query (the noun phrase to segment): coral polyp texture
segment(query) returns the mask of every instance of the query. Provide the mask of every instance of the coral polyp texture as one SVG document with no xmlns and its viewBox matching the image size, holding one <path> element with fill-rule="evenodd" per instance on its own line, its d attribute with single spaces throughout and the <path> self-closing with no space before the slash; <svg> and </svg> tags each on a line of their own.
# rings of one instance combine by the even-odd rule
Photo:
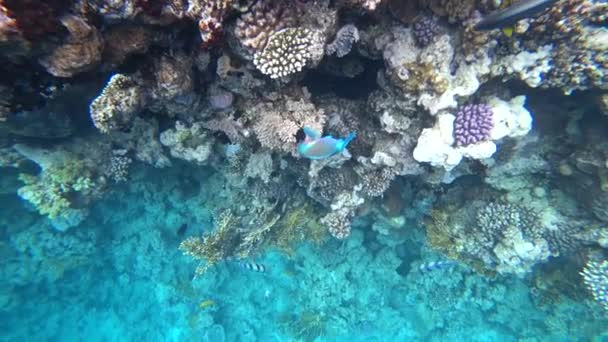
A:
<svg viewBox="0 0 608 342">
<path fill-rule="evenodd" d="M 608 310 L 608 260 L 589 260 L 581 272 L 581 275 L 587 288 L 593 296 L 594 300 L 606 310 Z"/>
<path fill-rule="evenodd" d="M 323 53 L 323 46 L 318 33 L 306 28 L 287 28 L 274 33 L 268 38 L 268 42 L 263 49 L 255 53 L 254 58 L 254 63 L 261 72 L 273 78 L 278 78 L 287 76 L 301 71 L 312 60 L 317 59 L 319 55 Z"/>
<path fill-rule="evenodd" d="M 454 120 L 454 138 L 456 146 L 465 146 L 479 142 L 490 138 L 490 133 L 494 125 L 494 123 L 492 108 L 485 104 L 475 104 L 471 105 L 466 105 L 459 109 Z"/>
<path fill-rule="evenodd" d="M 275 341 L 364 340 L 374 341 L 463 340 L 522 341 L 601 340 L 606 333 L 606 282 L 608 231 L 608 5 L 605 0 L 177 0 L 0 0 L 0 256 L 0 340 L 130 340 Z"/>
</svg>

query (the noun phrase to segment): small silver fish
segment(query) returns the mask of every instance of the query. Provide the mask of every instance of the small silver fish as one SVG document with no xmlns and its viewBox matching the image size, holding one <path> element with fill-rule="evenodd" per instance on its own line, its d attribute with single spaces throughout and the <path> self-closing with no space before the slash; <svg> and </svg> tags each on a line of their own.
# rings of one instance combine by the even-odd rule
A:
<svg viewBox="0 0 608 342">
<path fill-rule="evenodd" d="M 429 272 L 443 268 L 450 267 L 455 265 L 458 264 L 454 261 L 446 260 L 448 261 L 434 261 L 426 263 L 422 263 L 417 269 L 421 272 Z"/>
<path fill-rule="evenodd" d="M 306 137 L 303 142 L 299 143 L 297 147 L 299 154 L 308 159 L 316 160 L 325 159 L 342 152 L 350 142 L 356 137 L 356 132 L 351 132 L 345 139 L 337 139 L 331 136 L 321 137 L 321 134 L 315 130 L 308 127 L 303 128 Z"/>
<path fill-rule="evenodd" d="M 252 271 L 261 273 L 265 273 L 267 271 L 267 267 L 265 265 L 257 263 L 245 262 L 239 262 L 238 264 L 241 268 Z"/>
</svg>

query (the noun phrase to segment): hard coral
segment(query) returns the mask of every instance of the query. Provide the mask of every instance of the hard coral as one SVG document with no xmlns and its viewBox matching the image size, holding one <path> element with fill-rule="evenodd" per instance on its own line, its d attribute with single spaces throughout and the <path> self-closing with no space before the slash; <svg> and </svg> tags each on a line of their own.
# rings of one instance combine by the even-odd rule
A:
<svg viewBox="0 0 608 342">
<path fill-rule="evenodd" d="M 146 96 L 144 91 L 133 76 L 128 76 L 121 74 L 116 74 L 110 80 L 102 92 L 91 104 L 89 109 L 91 118 L 96 128 L 105 133 L 129 126 L 131 121 L 138 111 L 142 109 L 144 105 Z"/>
<path fill-rule="evenodd" d="M 237 21 L 235 30 L 235 34 L 243 46 L 254 51 L 263 49 L 272 34 L 285 28 L 296 26 L 296 11 L 293 6 L 289 6 L 285 1 L 277 0 L 260 0 L 255 3 L 248 12 L 242 15 Z"/>
<path fill-rule="evenodd" d="M 198 21 L 198 25 L 202 42 L 206 45 L 212 44 L 218 39 L 223 27 L 223 21 L 233 8 L 234 2 L 233 0 L 213 0 L 209 1 L 205 0 L 189 0 L 186 15 L 192 19 Z"/>
<path fill-rule="evenodd" d="M 278 151 L 294 151 L 296 143 L 296 133 L 304 127 L 309 127 L 321 132 L 326 119 L 324 111 L 315 107 L 308 99 L 295 100 L 291 97 L 283 96 L 279 101 L 271 103 L 260 103 L 250 109 L 247 114 L 254 122 L 253 129 L 259 142 L 265 147 Z"/>
<path fill-rule="evenodd" d="M 455 143 L 458 146 L 465 146 L 489 139 L 491 131 L 494 125 L 492 109 L 487 104 L 475 104 L 471 105 L 466 105 L 457 112 L 454 122 L 454 131 L 453 131 Z"/>
<path fill-rule="evenodd" d="M 336 36 L 332 42 L 326 46 L 326 54 L 328 55 L 335 54 L 339 58 L 346 56 L 351 50 L 353 46 L 353 44 L 359 40 L 359 33 L 357 27 L 352 24 L 348 24 L 344 26 L 337 32 Z"/>
<path fill-rule="evenodd" d="M 40 39 L 49 34 L 57 34 L 63 31 L 62 24 L 58 17 L 72 4 L 73 0 L 50 0 L 42 2 L 37 0 L 0 0 L 0 17 L 5 18 L 0 23 L 5 24 L 5 23 L 13 25 L 16 29 L 25 39 L 32 40 Z M 0 33 L 4 28 L 0 24 Z"/>
<path fill-rule="evenodd" d="M 413 27 L 413 31 L 414 37 L 418 45 L 422 47 L 425 47 L 431 43 L 435 38 L 439 32 L 439 27 L 436 21 L 433 17 L 425 16 L 420 16 L 414 20 Z"/>
<path fill-rule="evenodd" d="M 443 16 L 448 17 L 449 21 L 452 22 L 463 21 L 470 17 L 475 8 L 476 0 L 423 0 L 434 13 L 439 16 Z"/>
<path fill-rule="evenodd" d="M 63 43 L 52 51 L 49 55 L 45 56 L 40 59 L 40 64 L 46 68 L 48 72 L 58 77 L 70 77 L 78 73 L 89 70 L 95 66 L 101 61 L 103 48 L 103 40 L 101 35 L 95 27 L 90 25 L 82 18 L 71 15 L 65 15 L 60 18 L 61 22 L 69 31 L 69 35 Z"/>
<path fill-rule="evenodd" d="M 596 260 L 590 259 L 580 274 L 583 278 L 585 284 L 595 300 L 605 309 L 608 310 L 608 260 Z"/>
<path fill-rule="evenodd" d="M 254 56 L 254 64 L 261 72 L 273 78 L 283 77 L 301 71 L 308 62 L 316 58 L 319 54 L 323 55 L 323 43 L 319 34 L 312 30 L 305 28 L 287 28 L 274 33 L 270 36 L 266 45 L 263 50 L 256 52 Z"/>
<path fill-rule="evenodd" d="M 236 219 L 231 212 L 227 211 L 220 214 L 215 224 L 214 232 L 206 234 L 201 237 L 191 237 L 181 242 L 179 248 L 184 254 L 189 256 L 200 262 L 196 270 L 196 276 L 202 275 L 213 265 L 232 256 L 238 240 L 238 233 L 235 228 Z"/>
</svg>

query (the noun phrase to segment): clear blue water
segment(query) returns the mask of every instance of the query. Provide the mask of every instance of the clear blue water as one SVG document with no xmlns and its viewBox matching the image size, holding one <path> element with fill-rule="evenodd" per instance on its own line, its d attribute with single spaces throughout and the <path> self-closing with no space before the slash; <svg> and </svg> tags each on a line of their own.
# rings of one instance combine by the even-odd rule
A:
<svg viewBox="0 0 608 342">
<path fill-rule="evenodd" d="M 483 277 L 462 264 L 421 273 L 416 266 L 422 261 L 442 260 L 442 256 L 426 246 L 424 228 L 416 225 L 407 225 L 407 237 L 391 244 L 364 233 L 370 229 L 360 222 L 347 241 L 329 240 L 321 245 L 302 243 L 290 256 L 273 249 L 256 257 L 254 261 L 268 266 L 267 273 L 252 272 L 230 262 L 218 264 L 201 277 L 193 278 L 196 264 L 177 249 L 181 238 L 175 232 L 182 222 L 189 222 L 187 234 L 198 234 L 210 227 L 205 196 L 184 197 L 178 179 L 185 176 L 200 178 L 202 195 L 210 185 L 199 168 L 178 172 L 174 169 L 161 171 L 148 169 L 135 171 L 134 181 L 123 184 L 93 207 L 90 217 L 68 234 L 54 231 L 47 221 L 28 211 L 16 196 L 4 195 L 2 199 L 2 310 L 0 314 L 2 340 L 17 341 L 296 341 L 584 341 L 607 338 L 607 320 L 601 308 L 582 296 L 535 288 L 534 280 L 511 277 Z"/>
<path fill-rule="evenodd" d="M 0 0 L 0 342 L 44 341 L 351 342 L 454 341 L 561 342 L 608 341 L 608 0 Z"/>
</svg>

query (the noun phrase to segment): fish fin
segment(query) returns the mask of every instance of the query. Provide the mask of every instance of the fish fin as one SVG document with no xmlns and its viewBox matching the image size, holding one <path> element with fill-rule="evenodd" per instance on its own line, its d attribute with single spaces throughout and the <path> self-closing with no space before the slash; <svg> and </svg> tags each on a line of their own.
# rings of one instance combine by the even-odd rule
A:
<svg viewBox="0 0 608 342">
<path fill-rule="evenodd" d="M 502 27 L 502 31 L 506 37 L 512 37 L 512 36 L 514 32 L 514 27 L 512 26 L 508 26 L 503 28 Z"/>
<path fill-rule="evenodd" d="M 356 139 L 356 132 L 352 131 L 344 140 L 344 149 L 355 137 Z"/>
<path fill-rule="evenodd" d="M 320 138 L 321 136 L 320 132 L 312 128 L 306 126 L 306 127 L 303 128 L 304 133 L 306 134 L 307 138 L 316 139 Z"/>
</svg>

